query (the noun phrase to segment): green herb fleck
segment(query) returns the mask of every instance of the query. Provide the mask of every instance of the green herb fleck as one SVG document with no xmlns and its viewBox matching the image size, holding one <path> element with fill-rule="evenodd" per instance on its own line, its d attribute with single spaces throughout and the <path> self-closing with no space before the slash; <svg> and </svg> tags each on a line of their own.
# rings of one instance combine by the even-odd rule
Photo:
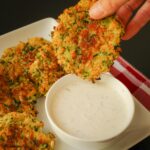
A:
<svg viewBox="0 0 150 150">
<path fill-rule="evenodd" d="M 48 144 L 46 143 L 44 144 L 43 145 L 42 143 L 41 148 L 48 148 Z"/>
<path fill-rule="evenodd" d="M 4 141 L 4 139 L 1 135 L 0 137 L 0 141 Z"/>
<path fill-rule="evenodd" d="M 18 108 L 21 102 L 20 101 L 15 99 L 13 102 L 14 105 Z"/>
</svg>

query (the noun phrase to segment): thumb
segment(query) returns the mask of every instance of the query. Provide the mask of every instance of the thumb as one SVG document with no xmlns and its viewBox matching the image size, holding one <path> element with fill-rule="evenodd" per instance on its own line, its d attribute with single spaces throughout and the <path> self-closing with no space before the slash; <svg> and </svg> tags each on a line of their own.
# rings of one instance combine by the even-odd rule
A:
<svg viewBox="0 0 150 150">
<path fill-rule="evenodd" d="M 129 0 L 98 0 L 98 1 L 94 3 L 92 7 L 90 8 L 89 13 L 90 17 L 94 19 L 101 19 L 110 15 L 116 12 L 124 3 L 128 1 Z"/>
</svg>

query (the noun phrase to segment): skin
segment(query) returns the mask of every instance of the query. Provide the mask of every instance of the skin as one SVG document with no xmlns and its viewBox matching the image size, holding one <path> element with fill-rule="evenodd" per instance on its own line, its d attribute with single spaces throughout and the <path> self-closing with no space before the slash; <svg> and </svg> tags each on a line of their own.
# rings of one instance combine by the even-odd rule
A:
<svg viewBox="0 0 150 150">
<path fill-rule="evenodd" d="M 94 19 L 101 19 L 112 14 L 116 13 L 116 15 L 120 21 L 126 28 L 126 32 L 124 36 L 122 38 L 123 40 L 127 40 L 131 38 L 139 32 L 150 20 L 150 0 L 99 0 L 93 4 L 89 11 L 90 17 Z M 137 13 L 132 17 L 134 10 L 136 10 L 138 9 Z"/>
</svg>

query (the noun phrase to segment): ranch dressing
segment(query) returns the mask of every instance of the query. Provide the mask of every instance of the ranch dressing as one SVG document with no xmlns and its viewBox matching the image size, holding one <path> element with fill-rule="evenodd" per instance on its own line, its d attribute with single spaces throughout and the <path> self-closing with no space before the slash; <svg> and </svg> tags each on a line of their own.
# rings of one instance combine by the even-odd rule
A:
<svg viewBox="0 0 150 150">
<path fill-rule="evenodd" d="M 94 84 L 88 81 L 81 80 L 77 80 L 67 84 L 62 88 L 59 89 L 53 97 L 51 108 L 52 117 L 55 122 L 61 129 L 65 131 L 71 135 L 81 138 L 89 140 L 97 139 L 98 140 L 102 140 L 110 138 L 119 133 L 125 127 L 128 120 L 128 113 L 127 107 L 125 104 L 126 98 L 121 95 L 116 88 L 112 88 L 108 82 L 98 82 Z"/>
</svg>

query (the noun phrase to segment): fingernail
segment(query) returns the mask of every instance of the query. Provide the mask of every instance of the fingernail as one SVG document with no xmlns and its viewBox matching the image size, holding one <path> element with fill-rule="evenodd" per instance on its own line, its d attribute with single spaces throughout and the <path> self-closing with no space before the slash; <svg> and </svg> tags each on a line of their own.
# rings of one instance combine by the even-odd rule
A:
<svg viewBox="0 0 150 150">
<path fill-rule="evenodd" d="M 97 3 L 97 2 L 90 8 L 89 13 L 90 17 L 94 19 L 101 19 L 104 15 L 104 10 L 100 3 Z"/>
</svg>

